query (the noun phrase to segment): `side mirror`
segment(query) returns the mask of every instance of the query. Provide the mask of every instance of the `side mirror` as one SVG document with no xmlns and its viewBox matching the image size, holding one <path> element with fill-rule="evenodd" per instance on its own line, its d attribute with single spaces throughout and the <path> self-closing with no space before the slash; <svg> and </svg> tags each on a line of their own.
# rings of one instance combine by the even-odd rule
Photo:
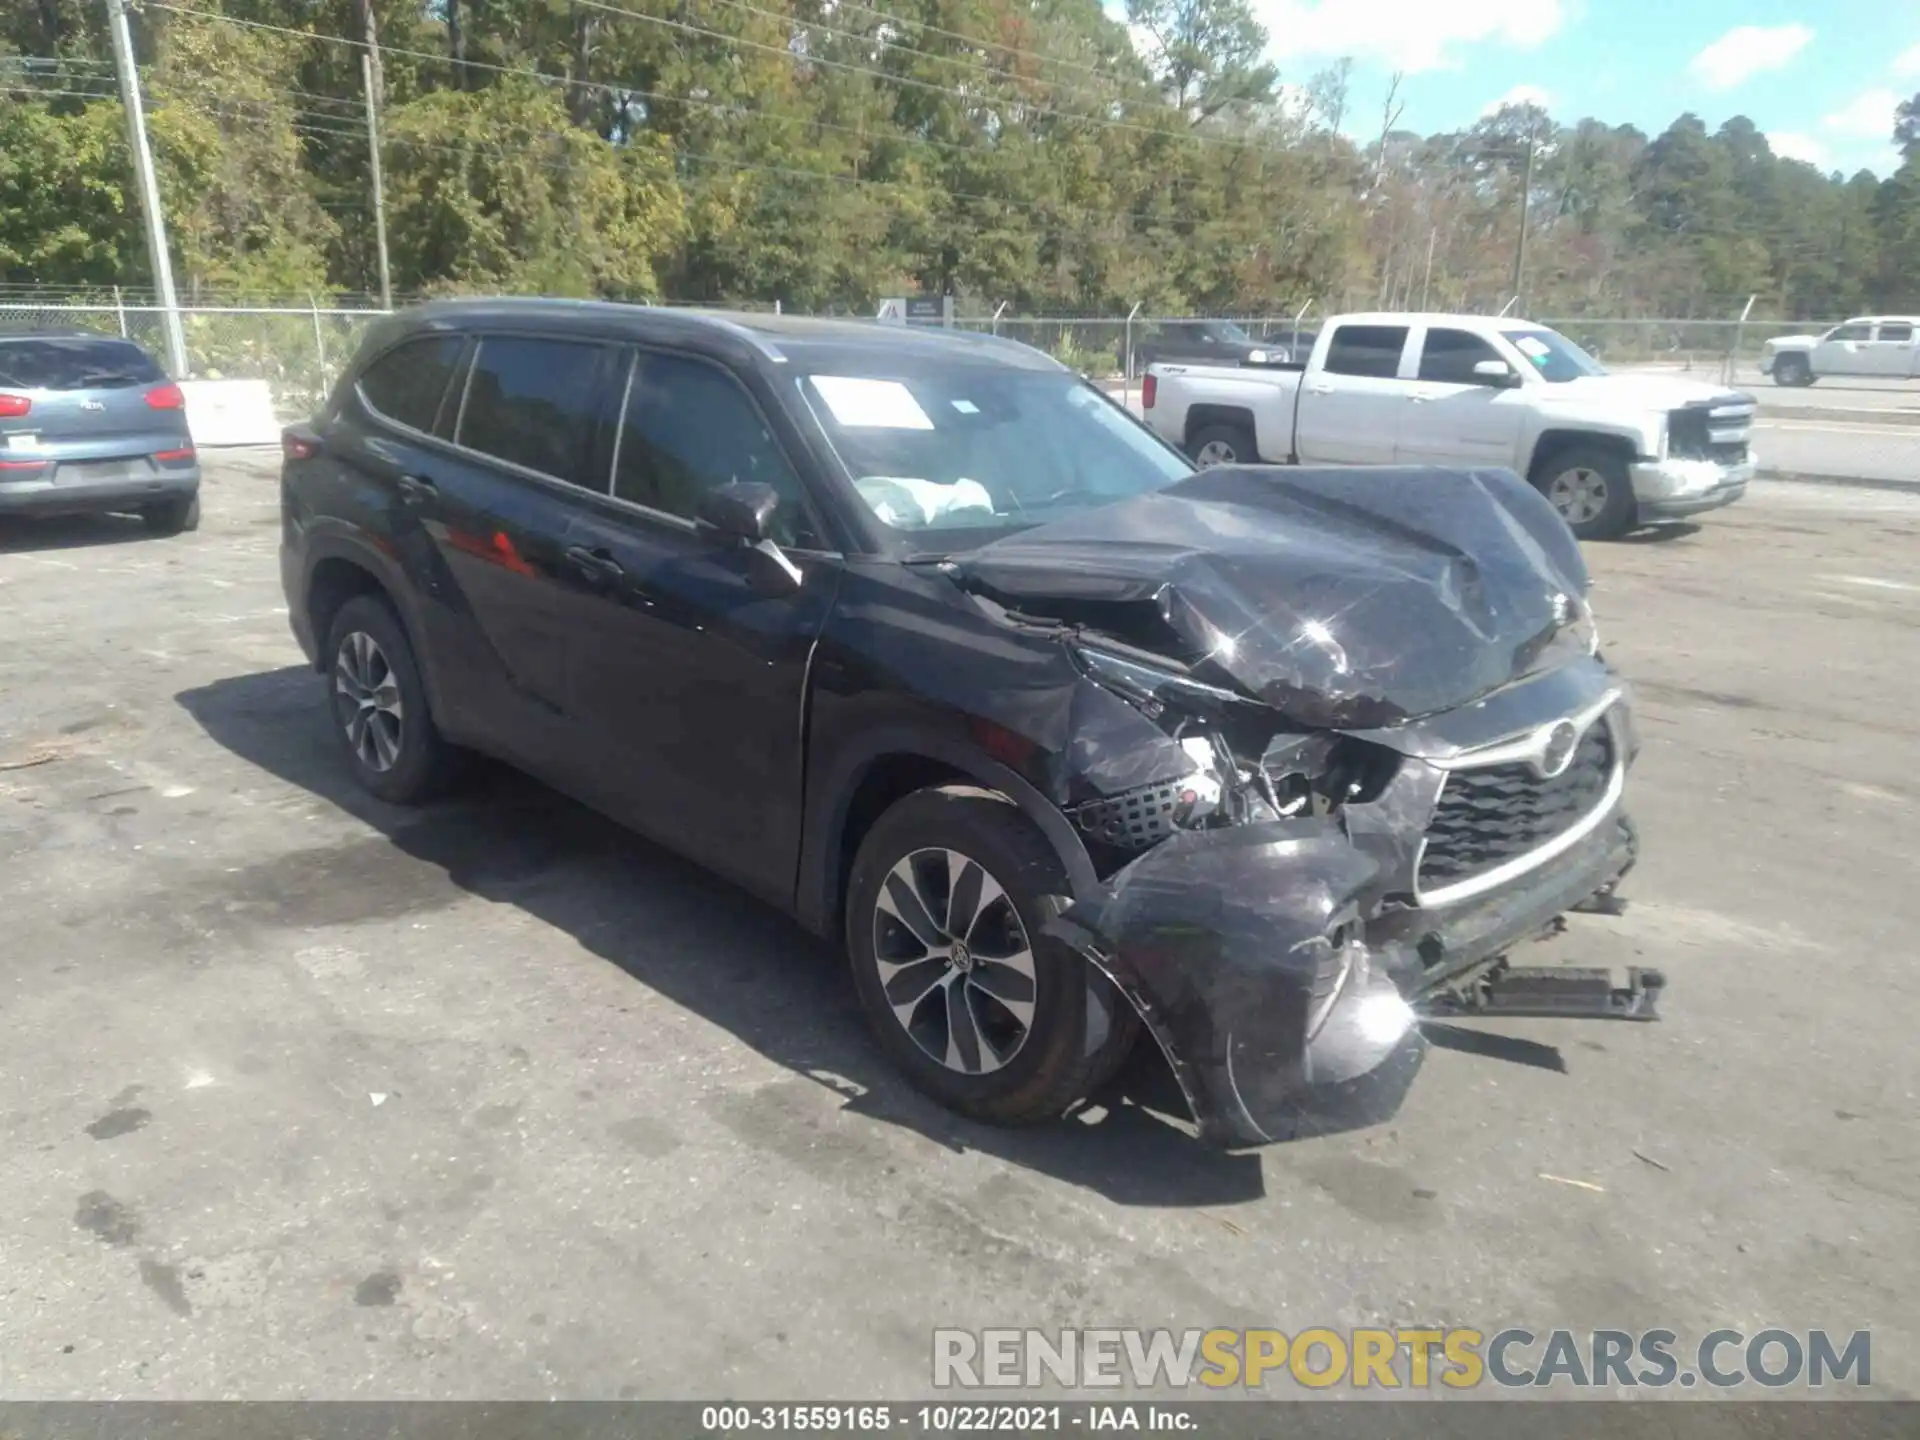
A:
<svg viewBox="0 0 1920 1440">
<path fill-rule="evenodd" d="M 696 524 L 703 532 L 749 546 L 758 545 L 770 537 L 779 503 L 779 496 L 772 487 L 762 482 L 737 482 L 705 492 L 701 497 L 696 508 Z"/>
<path fill-rule="evenodd" d="M 1496 359 L 1475 362 L 1472 373 L 1476 383 L 1488 384 L 1496 388 L 1514 388 L 1522 383 L 1521 377 L 1507 362 Z"/>
</svg>

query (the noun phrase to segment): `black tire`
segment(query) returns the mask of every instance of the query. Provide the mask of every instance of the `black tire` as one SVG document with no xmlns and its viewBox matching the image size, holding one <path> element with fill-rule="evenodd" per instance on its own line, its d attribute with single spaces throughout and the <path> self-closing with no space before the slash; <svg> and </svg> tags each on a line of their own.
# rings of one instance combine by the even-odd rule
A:
<svg viewBox="0 0 1920 1440">
<path fill-rule="evenodd" d="M 406 629 L 383 596 L 359 595 L 347 601 L 335 616 L 326 640 L 328 703 L 335 737 L 359 785 L 378 799 L 398 805 L 415 805 L 442 793 L 458 769 L 459 753 L 443 739 L 434 723 Z M 361 714 L 358 730 L 351 723 L 357 713 L 366 711 L 354 694 L 388 693 L 388 681 L 399 712 L 390 727 L 386 710 Z M 372 642 L 370 654 L 355 637 Z"/>
<path fill-rule="evenodd" d="M 150 532 L 159 535 L 173 535 L 196 530 L 200 522 L 201 512 L 199 496 L 195 494 L 183 499 L 177 499 L 144 508 L 141 512 L 141 517 Z"/>
<path fill-rule="evenodd" d="M 848 884 L 846 940 L 857 997 L 883 1050 L 918 1089 L 965 1116 L 1001 1125 L 1031 1125 L 1056 1119 L 1117 1069 L 1137 1032 L 1137 1020 L 1124 996 L 1091 990 L 1090 982 L 1107 985 L 1082 959 L 1054 943 L 1036 943 L 1042 927 L 1063 908 L 1071 887 L 1056 853 L 1014 804 L 983 791 L 952 787 L 919 791 L 898 802 L 876 821 L 860 845 Z M 957 951 L 973 946 L 958 965 L 935 954 L 897 919 L 902 878 L 895 870 L 936 882 L 950 875 L 942 850 L 965 858 L 999 886 L 1005 898 L 977 906 Z M 1017 1001 L 1031 988 L 1031 1016 L 1025 1026 L 983 986 L 988 983 Z M 1103 1005 L 1118 1002 L 1103 1041 L 1089 1027 L 1090 1004 Z M 936 884 L 928 888 L 933 929 L 944 934 L 950 915 Z M 1015 967 L 996 964 L 993 957 L 1017 957 L 1022 937 L 1032 970 L 1022 986 Z M 888 976 L 908 1015 L 897 1017 L 882 977 L 882 962 L 900 966 Z M 968 891 L 970 871 L 961 866 L 959 883 L 944 893 L 991 894 L 984 885 Z M 1004 924 L 1009 908 L 1021 930 L 1015 937 Z M 947 1018 L 962 1009 L 959 1039 Z M 883 891 L 893 914 L 882 912 Z"/>
<path fill-rule="evenodd" d="M 1614 539 L 1635 525 L 1636 508 L 1627 464 L 1616 451 L 1596 446 L 1578 445 L 1554 452 L 1537 470 L 1533 482 L 1561 514 L 1579 540 Z"/>
<path fill-rule="evenodd" d="M 1259 459 L 1255 437 L 1245 426 L 1228 423 L 1205 426 L 1190 438 L 1188 451 L 1195 464 L 1203 468 L 1223 464 L 1258 464 Z"/>
<path fill-rule="evenodd" d="M 1777 356 L 1772 373 L 1776 385 L 1794 388 L 1801 388 L 1811 385 L 1814 379 L 1808 358 L 1795 352 Z"/>
</svg>

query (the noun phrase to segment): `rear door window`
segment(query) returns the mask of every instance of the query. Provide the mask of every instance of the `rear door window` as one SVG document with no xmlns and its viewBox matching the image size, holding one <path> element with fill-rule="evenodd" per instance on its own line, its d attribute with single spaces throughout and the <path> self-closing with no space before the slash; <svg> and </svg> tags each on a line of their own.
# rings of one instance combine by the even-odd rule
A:
<svg viewBox="0 0 1920 1440">
<path fill-rule="evenodd" d="M 587 472 L 598 420 L 600 384 L 610 352 L 608 347 L 593 343 L 528 337 L 482 336 L 462 399 L 456 442 L 464 447 L 576 485 L 589 484 Z M 591 488 L 606 490 L 605 474 Z"/>
<path fill-rule="evenodd" d="M 362 374 L 357 385 L 364 404 L 383 417 L 424 432 L 431 433 L 463 342 L 461 336 L 433 335 L 405 342 L 377 358 Z"/>
<path fill-rule="evenodd" d="M 1329 373 L 1376 378 L 1395 378 L 1409 332 L 1405 326 L 1343 325 L 1333 332 L 1323 369 Z"/>
<path fill-rule="evenodd" d="M 1913 325 L 1907 322 L 1890 322 L 1879 325 L 1876 338 L 1882 343 L 1910 343 L 1913 337 Z"/>
<path fill-rule="evenodd" d="M 132 342 L 111 337 L 67 337 L 50 336 L 0 340 L 0 385 L 23 389 L 53 390 L 106 389 L 150 384 L 165 379 L 164 373 L 154 359 Z"/>
</svg>

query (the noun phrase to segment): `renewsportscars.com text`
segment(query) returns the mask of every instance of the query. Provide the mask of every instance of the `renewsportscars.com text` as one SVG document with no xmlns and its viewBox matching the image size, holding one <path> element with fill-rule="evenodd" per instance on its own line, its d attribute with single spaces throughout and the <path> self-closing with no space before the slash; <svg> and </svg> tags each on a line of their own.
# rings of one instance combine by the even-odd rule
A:
<svg viewBox="0 0 1920 1440">
<path fill-rule="evenodd" d="M 941 1389 L 1035 1388 L 1049 1383 L 1076 1388 L 1266 1389 L 1283 1387 L 1423 1390 L 1437 1385 L 1459 1390 L 1493 1386 L 1507 1388 L 1865 1387 L 1871 1384 L 1871 1335 L 1866 1331 L 1717 1330 L 1689 1343 L 1668 1329 L 1645 1332 L 1442 1328 L 1311 1328 L 1290 1335 L 1279 1330 L 942 1330 L 934 1332 L 932 1384 Z"/>
</svg>

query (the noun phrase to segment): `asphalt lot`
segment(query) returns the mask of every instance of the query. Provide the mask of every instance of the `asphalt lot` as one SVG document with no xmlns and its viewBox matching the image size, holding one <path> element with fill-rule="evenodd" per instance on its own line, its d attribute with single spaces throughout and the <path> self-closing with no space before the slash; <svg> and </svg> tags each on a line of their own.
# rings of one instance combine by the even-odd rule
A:
<svg viewBox="0 0 1920 1440">
<path fill-rule="evenodd" d="M 1091 1119 L 1013 1135 L 962 1123 L 907 1092 L 868 1043 L 836 959 L 775 914 L 528 782 L 493 774 L 467 799 L 415 814 L 359 798 L 329 747 L 319 678 L 300 667 L 277 585 L 274 462 L 233 456 L 212 463 L 200 533 L 151 541 L 134 521 L 55 522 L 0 533 L 0 1190 L 0 1393 L 12 1398 L 907 1397 L 927 1393 L 934 1326 L 1469 1326 L 1872 1329 L 1875 1394 L 1920 1396 L 1917 980 L 1912 938 L 1920 924 L 1920 498 L 1769 483 L 1698 527 L 1590 549 L 1609 652 L 1639 688 L 1646 748 L 1631 791 L 1647 847 L 1621 919 L 1582 918 L 1529 959 L 1663 967 L 1671 983 L 1660 1025 L 1507 1022 L 1500 1055 L 1435 1047 L 1399 1116 L 1377 1127 L 1234 1156 L 1201 1150 L 1148 1108 L 1163 1082 L 1146 1054 Z"/>
</svg>

